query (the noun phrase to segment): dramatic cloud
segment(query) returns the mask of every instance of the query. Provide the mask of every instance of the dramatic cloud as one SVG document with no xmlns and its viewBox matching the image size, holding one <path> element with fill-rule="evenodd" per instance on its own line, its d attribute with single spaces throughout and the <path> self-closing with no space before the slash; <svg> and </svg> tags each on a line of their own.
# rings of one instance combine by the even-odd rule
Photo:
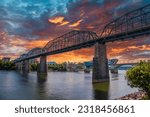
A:
<svg viewBox="0 0 150 117">
<path fill-rule="evenodd" d="M 55 24 L 57 24 L 61 26 L 67 25 L 69 22 L 64 20 L 64 17 L 56 17 L 52 19 L 49 19 L 49 22 Z"/>
<path fill-rule="evenodd" d="M 72 23 L 74 24 L 69 25 L 69 27 L 76 27 L 80 25 L 80 23 L 84 20 L 79 20 L 79 21 Z"/>
<path fill-rule="evenodd" d="M 150 3 L 150 0 L 0 0 L 0 57 L 7 56 L 14 58 L 18 57 L 21 54 L 25 53 L 31 49 L 35 47 L 43 47 L 49 41 L 65 33 L 75 29 L 82 30 L 88 30 L 96 32 L 99 35 L 104 26 L 110 21 L 122 15 L 127 12 Z M 111 43 L 107 44 L 108 58 L 132 59 L 143 58 L 148 58 L 150 49 L 149 45 L 150 43 L 149 37 L 140 37 L 139 39 L 131 41 L 119 42 Z M 93 54 L 93 48 L 88 48 L 79 50 L 53 56 L 49 58 L 49 61 L 60 61 L 58 62 L 67 61 L 81 61 L 92 60 Z"/>
</svg>

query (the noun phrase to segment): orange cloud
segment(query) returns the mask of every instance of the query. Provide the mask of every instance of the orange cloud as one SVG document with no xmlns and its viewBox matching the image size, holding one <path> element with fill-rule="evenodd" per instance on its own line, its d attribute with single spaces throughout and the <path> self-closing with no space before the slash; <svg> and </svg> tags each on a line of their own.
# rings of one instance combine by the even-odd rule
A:
<svg viewBox="0 0 150 117">
<path fill-rule="evenodd" d="M 56 24 L 61 23 L 63 22 L 64 18 L 65 17 L 56 17 L 52 19 L 49 19 L 49 22 Z"/>
<path fill-rule="evenodd" d="M 113 47 L 112 52 L 115 53 L 120 53 L 124 51 L 126 49 L 124 48 L 118 48 L 114 49 Z"/>
<path fill-rule="evenodd" d="M 87 26 L 88 29 L 93 29 L 95 27 L 93 26 Z"/>
<path fill-rule="evenodd" d="M 80 25 L 80 24 L 83 20 L 82 19 L 68 26 L 71 27 L 75 27 Z"/>
<path fill-rule="evenodd" d="M 69 24 L 69 22 L 67 21 L 62 22 L 60 25 L 63 26 Z"/>
<path fill-rule="evenodd" d="M 70 22 L 65 20 L 65 18 L 60 16 L 61 17 L 56 17 L 48 20 L 49 22 L 57 25 L 62 26 L 69 24 Z M 80 24 L 83 20 L 82 19 L 69 25 L 69 27 L 76 27 L 80 25 Z"/>
<path fill-rule="evenodd" d="M 65 21 L 64 18 L 65 17 L 56 17 L 52 19 L 47 20 L 51 23 L 56 24 L 57 24 L 61 26 L 63 26 L 69 24 L 69 21 Z"/>
<path fill-rule="evenodd" d="M 72 62 L 80 62 L 91 61 L 93 58 L 94 54 L 92 50 L 94 49 L 91 48 L 87 48 L 83 49 L 72 51 L 59 54 L 53 55 L 51 55 L 47 57 L 47 61 L 54 61 L 58 63 L 69 62 L 67 61 Z"/>
<path fill-rule="evenodd" d="M 38 47 L 43 48 L 46 44 L 48 41 L 46 40 L 37 40 L 35 41 L 31 41 L 27 44 L 25 46 L 28 50 L 31 49 L 36 48 L 34 47 Z"/>
<path fill-rule="evenodd" d="M 150 50 L 150 46 L 148 45 L 142 45 L 140 48 L 140 50 Z"/>
</svg>

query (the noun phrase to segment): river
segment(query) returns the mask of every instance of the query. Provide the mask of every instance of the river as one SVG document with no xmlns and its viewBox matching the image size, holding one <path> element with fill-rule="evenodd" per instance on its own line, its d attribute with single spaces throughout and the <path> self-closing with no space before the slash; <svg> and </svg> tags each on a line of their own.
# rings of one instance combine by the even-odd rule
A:
<svg viewBox="0 0 150 117">
<path fill-rule="evenodd" d="M 3 100 L 55 100 L 59 99 L 64 100 L 90 100 L 111 99 L 115 99 L 130 93 L 138 91 L 139 90 L 135 88 L 131 88 L 131 87 L 127 85 L 127 80 L 125 79 L 125 75 L 126 71 L 124 70 L 119 70 L 119 71 L 118 75 L 110 74 L 110 83 L 101 83 L 93 85 L 92 84 L 92 73 L 88 74 L 81 72 L 48 72 L 47 80 L 44 82 L 40 82 L 37 77 L 37 73 L 35 72 L 31 72 L 27 75 L 24 75 L 15 71 L 0 71 L 0 99 Z"/>
</svg>

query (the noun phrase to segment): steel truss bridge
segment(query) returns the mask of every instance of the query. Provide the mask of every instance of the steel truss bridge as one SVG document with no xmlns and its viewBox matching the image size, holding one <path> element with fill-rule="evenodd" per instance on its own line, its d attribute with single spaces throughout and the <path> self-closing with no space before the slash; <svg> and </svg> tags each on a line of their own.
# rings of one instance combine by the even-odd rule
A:
<svg viewBox="0 0 150 117">
<path fill-rule="evenodd" d="M 101 32 L 102 33 L 98 36 L 95 32 L 88 31 L 74 30 L 61 36 L 54 39 L 50 41 L 42 48 L 35 48 L 31 50 L 27 53 L 22 55 L 13 62 L 17 63 L 28 59 L 31 59 L 39 57 L 45 55 L 51 55 L 65 52 L 82 48 L 89 47 L 95 44 L 95 43 L 104 44 L 104 43 L 116 41 L 121 40 L 131 40 L 138 36 L 140 36 L 150 34 L 150 4 L 146 6 L 145 6 L 127 13 L 116 19 L 107 24 Z"/>
</svg>

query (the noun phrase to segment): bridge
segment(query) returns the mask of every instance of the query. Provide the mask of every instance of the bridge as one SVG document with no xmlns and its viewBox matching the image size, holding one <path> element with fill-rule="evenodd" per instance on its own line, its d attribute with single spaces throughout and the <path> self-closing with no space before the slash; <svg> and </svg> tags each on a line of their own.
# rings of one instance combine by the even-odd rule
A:
<svg viewBox="0 0 150 117">
<path fill-rule="evenodd" d="M 14 61 L 19 70 L 21 67 L 24 72 L 29 72 L 29 60 L 35 58 L 40 57 L 40 62 L 39 66 L 38 73 L 45 74 L 47 74 L 47 67 L 46 56 L 66 52 L 74 50 L 88 47 L 95 46 L 95 52 L 93 60 L 93 73 L 92 80 L 94 84 L 96 82 L 109 81 L 109 76 L 108 65 L 106 49 L 106 43 L 111 42 L 122 40 L 131 40 L 139 36 L 147 35 L 150 34 L 150 4 L 132 11 L 127 13 L 116 19 L 107 24 L 98 36 L 95 32 L 88 31 L 74 30 L 54 39 L 50 41 L 42 48 L 35 48 L 31 50 L 27 53 L 22 55 Z"/>
</svg>

